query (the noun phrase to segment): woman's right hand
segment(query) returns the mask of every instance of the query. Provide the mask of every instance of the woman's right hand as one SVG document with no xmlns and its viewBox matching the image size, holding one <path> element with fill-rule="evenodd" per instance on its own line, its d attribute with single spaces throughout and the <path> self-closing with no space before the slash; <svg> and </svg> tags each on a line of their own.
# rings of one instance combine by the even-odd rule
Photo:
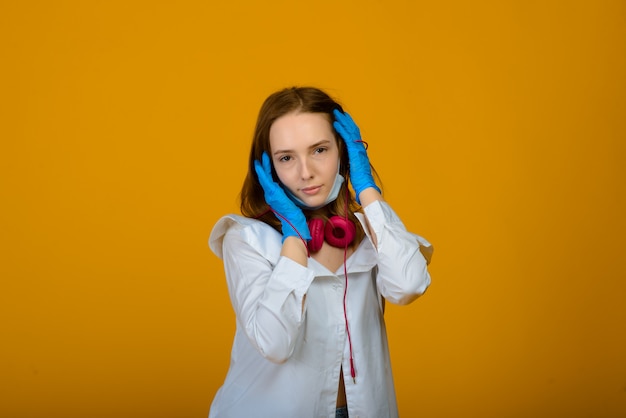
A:
<svg viewBox="0 0 626 418">
<path fill-rule="evenodd" d="M 272 176 L 270 159 L 265 151 L 262 156 L 261 161 L 255 160 L 254 165 L 259 182 L 263 188 L 265 200 L 281 222 L 282 225 L 283 243 L 287 237 L 292 236 L 308 241 L 312 238 L 311 237 L 305 216 L 300 208 L 295 205 L 288 197 L 283 189 L 278 183 L 274 181 Z"/>
</svg>

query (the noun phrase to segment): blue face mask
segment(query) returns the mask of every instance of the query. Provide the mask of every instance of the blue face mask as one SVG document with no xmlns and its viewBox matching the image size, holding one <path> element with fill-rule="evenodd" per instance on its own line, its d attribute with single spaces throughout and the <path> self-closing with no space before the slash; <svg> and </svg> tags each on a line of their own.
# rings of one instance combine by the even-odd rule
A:
<svg viewBox="0 0 626 418">
<path fill-rule="evenodd" d="M 318 209 L 336 200 L 344 180 L 343 176 L 340 175 L 338 166 L 338 171 L 335 178 L 333 185 L 326 200 L 320 205 L 313 207 L 309 206 L 304 202 L 296 196 L 286 187 L 284 185 L 282 186 L 287 195 L 295 204 L 301 208 L 305 209 L 314 210 Z"/>
</svg>

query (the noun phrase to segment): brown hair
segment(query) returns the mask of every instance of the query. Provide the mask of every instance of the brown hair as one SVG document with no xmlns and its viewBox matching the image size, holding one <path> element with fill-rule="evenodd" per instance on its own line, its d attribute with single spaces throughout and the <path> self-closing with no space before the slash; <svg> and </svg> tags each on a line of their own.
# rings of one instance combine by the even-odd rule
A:
<svg viewBox="0 0 626 418">
<path fill-rule="evenodd" d="M 241 202 L 240 207 L 241 213 L 245 216 L 259 219 L 281 232 L 281 224 L 277 217 L 270 211 L 264 197 L 264 192 L 258 180 L 254 167 L 254 160 L 260 160 L 263 152 L 271 153 L 269 135 L 271 126 L 279 118 L 291 112 L 314 113 L 321 113 L 326 115 L 331 125 L 334 120 L 333 110 L 337 109 L 343 112 L 341 105 L 320 89 L 309 87 L 290 87 L 271 94 L 264 102 L 259 113 L 252 141 L 248 164 L 248 171 L 241 190 L 240 197 Z M 364 238 L 364 232 L 353 212 L 361 210 L 348 186 L 348 156 L 345 144 L 336 131 L 332 128 L 339 149 L 340 165 L 339 173 L 345 178 L 337 199 L 316 212 L 316 216 L 323 212 L 322 218 L 327 218 L 334 215 L 345 217 L 347 208 L 348 218 L 354 222 L 357 228 L 356 238 L 352 243 L 357 244 Z M 305 209 L 303 211 L 308 220 L 312 212 Z M 273 169 L 274 179 L 278 181 Z"/>
</svg>

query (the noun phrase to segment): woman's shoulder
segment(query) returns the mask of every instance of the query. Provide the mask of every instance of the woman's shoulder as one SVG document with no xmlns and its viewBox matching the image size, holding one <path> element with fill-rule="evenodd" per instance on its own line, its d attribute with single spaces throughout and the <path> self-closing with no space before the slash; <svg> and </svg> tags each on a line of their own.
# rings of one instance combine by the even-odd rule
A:
<svg viewBox="0 0 626 418">
<path fill-rule="evenodd" d="M 277 247 L 279 254 L 282 235 L 277 231 L 266 223 L 256 219 L 234 214 L 228 214 L 219 219 L 212 229 L 209 239 L 209 247 L 219 258 L 223 258 L 223 244 L 225 239 L 230 236 L 248 244 L 263 253 L 264 257 L 271 259 L 275 258 L 274 253 L 276 252 L 274 247 Z"/>
</svg>

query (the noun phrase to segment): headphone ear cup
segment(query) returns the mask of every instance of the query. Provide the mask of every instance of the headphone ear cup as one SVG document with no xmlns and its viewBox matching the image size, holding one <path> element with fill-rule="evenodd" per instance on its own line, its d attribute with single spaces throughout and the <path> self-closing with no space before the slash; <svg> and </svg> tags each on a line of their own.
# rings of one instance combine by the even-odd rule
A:
<svg viewBox="0 0 626 418">
<path fill-rule="evenodd" d="M 311 239 L 309 242 L 308 247 L 310 251 L 315 252 L 319 251 L 322 248 L 324 240 L 324 223 L 323 219 L 319 218 L 313 218 L 308 221 L 309 230 L 311 235 Z"/>
<path fill-rule="evenodd" d="M 341 248 L 347 247 L 354 239 L 356 234 L 356 227 L 352 221 L 339 216 L 332 216 L 326 224 L 324 233 L 326 241 L 333 246 Z"/>
</svg>

